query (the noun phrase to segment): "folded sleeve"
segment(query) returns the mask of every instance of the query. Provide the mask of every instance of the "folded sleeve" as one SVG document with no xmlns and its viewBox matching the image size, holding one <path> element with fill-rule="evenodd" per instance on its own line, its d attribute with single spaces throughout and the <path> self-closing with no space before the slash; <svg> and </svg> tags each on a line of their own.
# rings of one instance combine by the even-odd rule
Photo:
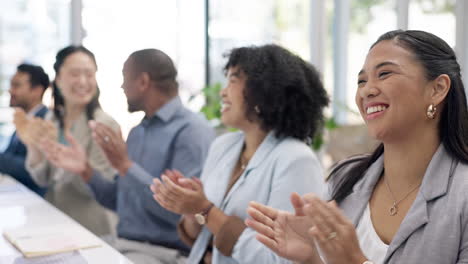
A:
<svg viewBox="0 0 468 264">
<path fill-rule="evenodd" d="M 223 255 L 227 256 L 231 256 L 234 247 L 239 238 L 243 232 L 246 228 L 246 226 L 241 218 L 234 216 L 229 216 L 227 221 L 220 227 L 219 233 L 214 239 L 214 245 Z"/>
<path fill-rule="evenodd" d="M 177 232 L 182 242 L 191 247 L 195 243 L 196 239 L 190 237 L 187 233 L 184 227 L 185 216 L 182 216 L 178 223 L 177 228 Z"/>
</svg>

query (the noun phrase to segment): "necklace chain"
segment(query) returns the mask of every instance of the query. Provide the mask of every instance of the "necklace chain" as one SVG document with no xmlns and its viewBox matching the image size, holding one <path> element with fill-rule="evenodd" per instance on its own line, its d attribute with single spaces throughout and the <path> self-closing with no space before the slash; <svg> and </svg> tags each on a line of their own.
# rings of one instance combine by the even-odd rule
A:
<svg viewBox="0 0 468 264">
<path fill-rule="evenodd" d="M 246 168 L 249 162 L 249 159 L 245 158 L 244 151 L 242 151 L 240 155 L 240 159 L 241 171 L 244 171 Z"/>
<path fill-rule="evenodd" d="M 422 182 L 418 184 L 413 188 L 402 198 L 397 201 L 397 200 L 395 197 L 395 196 L 391 190 L 389 185 L 385 176 L 384 177 L 384 181 L 387 188 L 389 192 L 392 197 L 393 201 L 393 205 L 390 207 L 389 212 L 392 217 L 398 213 L 398 204 L 404 200 L 419 187 L 422 183 Z"/>
</svg>

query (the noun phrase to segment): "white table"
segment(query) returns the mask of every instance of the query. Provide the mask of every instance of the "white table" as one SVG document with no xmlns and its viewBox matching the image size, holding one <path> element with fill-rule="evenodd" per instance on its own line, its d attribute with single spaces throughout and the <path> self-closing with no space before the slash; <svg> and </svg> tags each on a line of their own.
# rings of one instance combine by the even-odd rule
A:
<svg viewBox="0 0 468 264">
<path fill-rule="evenodd" d="M 31 191 L 10 177 L 2 175 L 0 175 L 0 264 L 8 264 L 23 263 L 22 258 L 22 254 L 15 248 L 1 235 L 5 229 L 26 227 L 62 225 L 67 224 L 78 226 L 84 228 L 72 219 L 60 211 L 42 198 Z M 124 264 L 132 264 L 133 263 L 103 241 L 101 247 L 79 250 L 78 253 L 90 264 L 101 263 Z"/>
</svg>

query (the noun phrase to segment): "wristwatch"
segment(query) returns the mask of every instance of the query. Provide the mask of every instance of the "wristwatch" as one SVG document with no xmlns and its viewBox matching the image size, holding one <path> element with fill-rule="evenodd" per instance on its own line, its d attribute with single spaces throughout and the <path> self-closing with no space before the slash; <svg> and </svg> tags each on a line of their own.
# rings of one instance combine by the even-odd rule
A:
<svg viewBox="0 0 468 264">
<path fill-rule="evenodd" d="M 209 206 L 204 209 L 199 213 L 195 214 L 195 218 L 198 224 L 202 225 L 206 224 L 207 220 L 207 217 L 209 212 L 212 208 L 214 205 L 212 202 Z"/>
</svg>

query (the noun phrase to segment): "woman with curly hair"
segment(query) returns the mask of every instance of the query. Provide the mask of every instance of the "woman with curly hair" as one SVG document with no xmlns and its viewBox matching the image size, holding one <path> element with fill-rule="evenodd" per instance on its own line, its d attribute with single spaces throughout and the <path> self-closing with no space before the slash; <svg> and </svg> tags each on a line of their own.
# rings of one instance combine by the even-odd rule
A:
<svg viewBox="0 0 468 264">
<path fill-rule="evenodd" d="M 212 145 L 200 179 L 188 178 L 176 171 L 166 171 L 161 180 L 155 179 L 152 188 L 155 200 L 168 210 L 183 215 L 178 230 L 182 240 L 193 247 L 188 258 L 188 263 L 275 263 L 281 259 L 271 252 L 255 239 L 255 232 L 244 225 L 244 221 L 247 217 L 246 210 L 250 201 L 257 201 L 285 210 L 293 210 L 292 206 L 282 198 L 294 191 L 300 194 L 311 191 L 319 195 L 324 191 L 322 171 L 319 161 L 306 143 L 320 130 L 323 120 L 323 109 L 329 102 L 327 94 L 314 67 L 285 49 L 275 45 L 267 45 L 258 47 L 244 47 L 231 50 L 225 69 L 229 84 L 221 91 L 222 103 L 222 122 L 227 126 L 237 128 L 239 132 L 229 133 L 218 138 Z"/>
</svg>

